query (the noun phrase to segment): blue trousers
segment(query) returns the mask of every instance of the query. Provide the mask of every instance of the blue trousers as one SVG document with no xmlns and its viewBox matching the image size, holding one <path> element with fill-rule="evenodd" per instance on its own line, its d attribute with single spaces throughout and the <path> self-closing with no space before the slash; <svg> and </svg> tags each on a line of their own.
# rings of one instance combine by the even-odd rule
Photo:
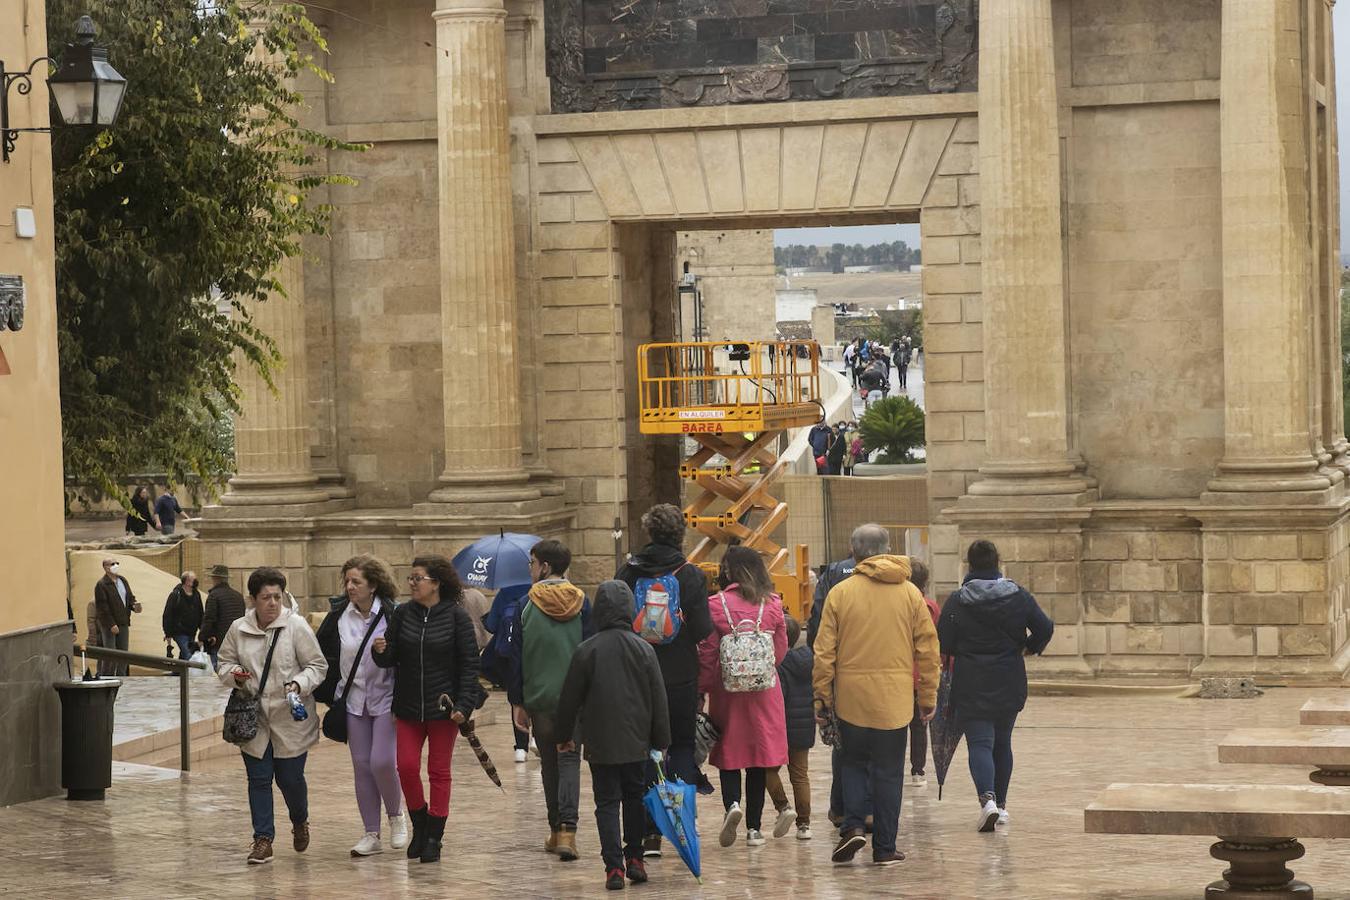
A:
<svg viewBox="0 0 1350 900">
<path fill-rule="evenodd" d="M 1012 713 L 996 719 L 971 719 L 961 721 L 967 745 L 969 770 L 978 794 L 982 801 L 988 796 L 993 796 L 1001 809 L 1005 807 L 1014 763 L 1011 740 L 1017 713 Z"/>
<path fill-rule="evenodd" d="M 270 742 L 261 759 L 242 754 L 248 778 L 248 796 L 254 836 L 275 839 L 274 807 L 272 784 L 274 780 L 284 799 L 293 826 L 308 823 L 307 784 L 303 773 L 308 753 L 292 758 L 274 758 Z"/>
<path fill-rule="evenodd" d="M 873 854 L 875 859 L 895 851 L 902 797 L 907 728 L 884 730 L 855 726 L 841 719 L 838 724 L 841 748 L 841 775 L 844 812 L 843 830 L 864 831 L 867 814 L 873 815 Z"/>
</svg>

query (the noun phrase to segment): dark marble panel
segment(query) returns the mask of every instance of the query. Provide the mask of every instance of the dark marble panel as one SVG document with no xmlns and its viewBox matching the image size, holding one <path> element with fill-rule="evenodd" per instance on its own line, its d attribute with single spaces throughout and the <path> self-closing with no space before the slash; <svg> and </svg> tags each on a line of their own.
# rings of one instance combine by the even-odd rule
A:
<svg viewBox="0 0 1350 900">
<path fill-rule="evenodd" d="M 66 676 L 65 662 L 57 662 L 60 654 L 69 652 L 72 644 L 69 623 L 21 633 L 0 634 L 0 807 L 52 795 L 60 792 L 60 703 L 53 684 Z"/>
<path fill-rule="evenodd" d="M 545 0 L 548 69 L 556 112 L 670 107 L 974 90 L 977 70 L 978 0 Z"/>
</svg>

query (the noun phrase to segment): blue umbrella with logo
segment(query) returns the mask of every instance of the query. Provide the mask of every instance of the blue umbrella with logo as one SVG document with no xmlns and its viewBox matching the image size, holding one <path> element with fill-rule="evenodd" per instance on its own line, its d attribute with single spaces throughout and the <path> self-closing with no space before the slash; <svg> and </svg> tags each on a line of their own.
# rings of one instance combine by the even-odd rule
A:
<svg viewBox="0 0 1350 900">
<path fill-rule="evenodd" d="M 483 537 L 461 550 L 453 559 L 453 564 L 466 587 L 494 590 L 509 585 L 530 584 L 532 580 L 529 570 L 529 550 L 542 539 L 536 536 L 520 533 L 507 533 L 503 531 L 495 536 Z"/>
</svg>

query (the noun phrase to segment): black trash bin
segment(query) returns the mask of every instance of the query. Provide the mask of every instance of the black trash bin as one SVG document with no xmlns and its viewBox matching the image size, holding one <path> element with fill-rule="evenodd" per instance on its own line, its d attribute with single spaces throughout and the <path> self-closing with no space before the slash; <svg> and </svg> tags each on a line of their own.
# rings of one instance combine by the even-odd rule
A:
<svg viewBox="0 0 1350 900">
<path fill-rule="evenodd" d="M 111 781 L 114 702 L 121 681 L 117 679 L 97 679 L 88 681 L 60 682 L 56 684 L 62 706 L 62 786 L 68 791 L 67 800 L 103 800 Z"/>
</svg>

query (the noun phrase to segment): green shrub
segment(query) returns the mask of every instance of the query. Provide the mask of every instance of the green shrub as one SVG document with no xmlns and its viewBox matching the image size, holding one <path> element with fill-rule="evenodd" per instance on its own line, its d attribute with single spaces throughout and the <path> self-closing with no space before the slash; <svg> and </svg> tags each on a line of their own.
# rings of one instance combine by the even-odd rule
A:
<svg viewBox="0 0 1350 900">
<path fill-rule="evenodd" d="M 859 422 L 864 450 L 870 453 L 877 450 L 883 451 L 877 462 L 894 464 L 915 462 L 912 450 L 925 446 L 925 418 L 923 409 L 907 396 L 892 396 L 875 403 L 865 412 Z"/>
</svg>

